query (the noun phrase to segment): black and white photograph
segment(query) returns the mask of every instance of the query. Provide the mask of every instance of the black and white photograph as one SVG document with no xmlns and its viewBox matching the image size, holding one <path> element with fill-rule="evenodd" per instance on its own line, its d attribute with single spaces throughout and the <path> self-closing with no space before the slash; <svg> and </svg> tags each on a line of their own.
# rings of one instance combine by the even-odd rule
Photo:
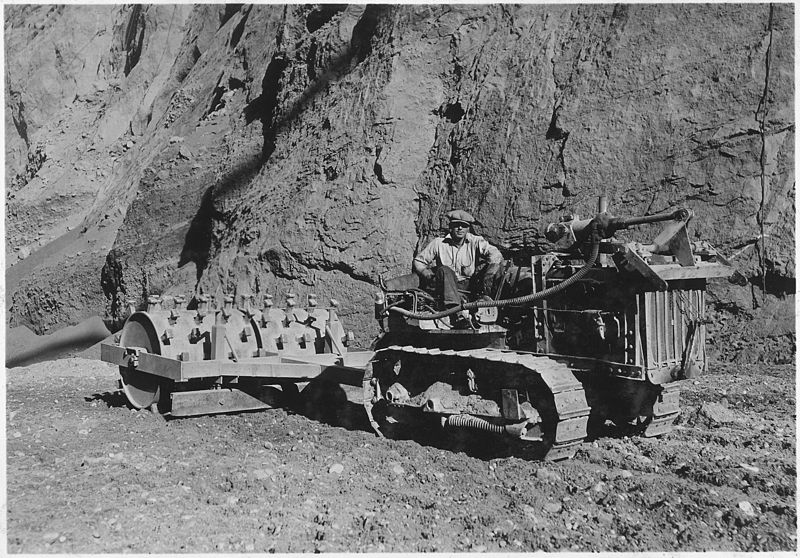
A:
<svg viewBox="0 0 800 558">
<path fill-rule="evenodd" d="M 5 127 L 5 549 L 8 554 L 568 553 L 572 554 L 797 553 L 795 93 L 795 4 L 785 3 L 545 3 L 4 4 L 3 17 Z"/>
</svg>

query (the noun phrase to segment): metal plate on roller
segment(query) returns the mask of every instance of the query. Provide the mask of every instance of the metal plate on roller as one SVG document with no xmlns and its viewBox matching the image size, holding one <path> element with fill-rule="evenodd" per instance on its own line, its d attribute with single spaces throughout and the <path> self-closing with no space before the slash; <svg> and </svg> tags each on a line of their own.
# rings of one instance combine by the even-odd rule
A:
<svg viewBox="0 0 800 558">
<path fill-rule="evenodd" d="M 183 417 L 209 414 L 258 410 L 273 408 L 282 404 L 283 393 L 279 388 L 275 387 L 268 388 L 264 387 L 259 394 L 251 394 L 236 389 L 226 388 L 211 390 L 172 392 L 171 397 L 171 413 L 173 417 Z"/>
</svg>

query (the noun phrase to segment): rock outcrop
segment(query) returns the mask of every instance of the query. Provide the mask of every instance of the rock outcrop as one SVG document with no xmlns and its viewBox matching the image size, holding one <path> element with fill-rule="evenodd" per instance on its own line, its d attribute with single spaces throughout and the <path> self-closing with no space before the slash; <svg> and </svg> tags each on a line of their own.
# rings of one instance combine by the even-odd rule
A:
<svg viewBox="0 0 800 558">
<path fill-rule="evenodd" d="M 124 300 L 154 293 L 281 293 L 288 289 L 341 299 L 344 315 L 365 345 L 373 331 L 370 299 L 379 275 L 406 273 L 413 253 L 440 231 L 442 213 L 460 206 L 480 216 L 480 233 L 512 253 L 537 248 L 545 225 L 565 213 L 591 214 L 599 194 L 607 195 L 616 214 L 645 214 L 684 204 L 697 213 L 691 231 L 728 254 L 750 283 L 743 287 L 719 286 L 713 295 L 720 356 L 733 358 L 750 350 L 729 351 L 727 344 L 743 323 L 773 319 L 773 330 L 759 333 L 754 347 L 771 334 L 785 350 L 795 342 L 790 300 L 794 294 L 794 236 L 793 5 L 319 5 L 231 5 L 8 6 L 6 12 L 7 275 L 11 325 L 26 324 L 37 331 L 77 322 L 94 312 L 119 319 Z"/>
</svg>

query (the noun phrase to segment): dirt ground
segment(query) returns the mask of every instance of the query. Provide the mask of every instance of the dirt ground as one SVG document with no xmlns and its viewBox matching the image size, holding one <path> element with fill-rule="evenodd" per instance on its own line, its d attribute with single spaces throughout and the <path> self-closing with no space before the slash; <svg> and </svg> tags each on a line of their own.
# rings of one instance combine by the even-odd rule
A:
<svg viewBox="0 0 800 558">
<path fill-rule="evenodd" d="M 795 375 L 793 366 L 713 365 L 708 375 L 683 383 L 683 412 L 674 431 L 660 439 L 605 437 L 584 443 L 573 460 L 555 463 L 531 461 L 482 440 L 429 438 L 425 443 L 380 439 L 369 431 L 359 408 L 337 397 L 338 407 L 314 419 L 282 409 L 244 414 L 165 420 L 147 411 L 130 410 L 116 387 L 117 369 L 99 361 L 73 358 L 7 370 L 7 443 L 8 553 L 420 551 L 796 551 L 796 456 Z"/>
</svg>

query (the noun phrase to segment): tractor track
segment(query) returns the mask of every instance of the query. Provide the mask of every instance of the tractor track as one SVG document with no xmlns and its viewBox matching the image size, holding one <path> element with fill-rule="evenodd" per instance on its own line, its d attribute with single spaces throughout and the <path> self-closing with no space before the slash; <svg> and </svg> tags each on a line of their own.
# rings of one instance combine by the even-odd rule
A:
<svg viewBox="0 0 800 558">
<path fill-rule="evenodd" d="M 470 367 L 487 368 L 502 364 L 508 369 L 539 377 L 550 391 L 555 408 L 557 423 L 553 426 L 554 438 L 546 456 L 547 460 L 558 460 L 572 457 L 579 446 L 587 438 L 587 426 L 591 410 L 586 400 L 583 386 L 568 366 L 547 357 L 496 349 L 446 350 L 408 346 L 392 345 L 377 352 L 373 361 L 412 355 L 416 355 L 434 359 L 447 358 L 465 359 Z M 371 416 L 372 397 L 369 383 L 372 378 L 372 372 L 370 367 L 365 375 L 365 406 L 376 431 L 380 434 L 380 429 Z"/>
</svg>

